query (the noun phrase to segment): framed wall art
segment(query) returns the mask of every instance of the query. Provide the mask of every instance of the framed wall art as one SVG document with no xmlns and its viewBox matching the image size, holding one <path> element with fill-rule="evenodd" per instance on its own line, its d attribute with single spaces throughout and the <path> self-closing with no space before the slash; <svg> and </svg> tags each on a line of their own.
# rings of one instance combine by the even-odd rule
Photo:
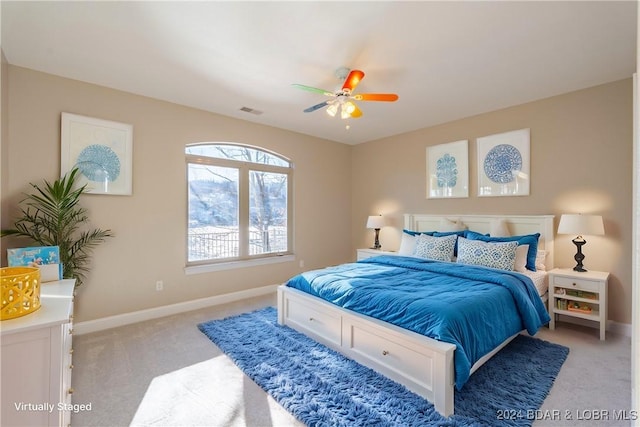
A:
<svg viewBox="0 0 640 427">
<path fill-rule="evenodd" d="M 459 141 L 427 147 L 427 198 L 461 198 L 468 197 L 469 176 L 468 169 L 468 139 Z"/>
<path fill-rule="evenodd" d="M 81 173 L 80 184 L 87 184 L 87 193 L 114 195 L 132 195 L 132 137 L 133 129 L 132 125 L 66 113 L 62 113 L 61 140 L 61 176 L 77 166 Z"/>
<path fill-rule="evenodd" d="M 497 196 L 516 196 L 529 195 L 530 183 L 530 129 L 523 129 L 477 138 L 478 178 L 478 197 Z"/>
</svg>

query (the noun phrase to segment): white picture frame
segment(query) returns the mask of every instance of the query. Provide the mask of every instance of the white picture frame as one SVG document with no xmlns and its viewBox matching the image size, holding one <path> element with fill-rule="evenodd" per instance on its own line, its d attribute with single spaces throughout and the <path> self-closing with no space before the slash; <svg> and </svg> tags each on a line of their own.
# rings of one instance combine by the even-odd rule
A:
<svg viewBox="0 0 640 427">
<path fill-rule="evenodd" d="M 87 185 L 86 192 L 92 194 L 119 195 L 132 195 L 132 145 L 133 125 L 67 113 L 62 113 L 61 126 L 61 177 L 77 166 L 80 172 L 78 181 L 80 185 Z"/>
<path fill-rule="evenodd" d="M 454 142 L 427 147 L 427 186 L 426 197 L 430 199 L 443 198 L 464 198 L 469 196 L 469 179 L 468 156 L 468 140 L 462 140 Z"/>
<path fill-rule="evenodd" d="M 478 197 L 513 196 L 522 196 L 529 195 L 530 189 L 530 130 L 528 128 L 477 138 Z"/>
</svg>

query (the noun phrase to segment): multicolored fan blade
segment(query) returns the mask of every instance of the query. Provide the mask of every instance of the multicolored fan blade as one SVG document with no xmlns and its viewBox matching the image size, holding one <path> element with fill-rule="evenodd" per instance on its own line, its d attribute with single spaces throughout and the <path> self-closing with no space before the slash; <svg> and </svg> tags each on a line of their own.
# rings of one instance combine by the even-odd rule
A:
<svg viewBox="0 0 640 427">
<path fill-rule="evenodd" d="M 308 86 L 299 84 L 293 84 L 291 85 L 295 87 L 306 91 L 323 94 L 327 96 L 336 96 L 333 92 L 326 90 Z"/>
<path fill-rule="evenodd" d="M 329 100 L 324 102 L 320 103 L 308 108 L 304 110 L 302 110 L 306 113 L 308 113 L 313 112 L 330 104 Z"/>
<path fill-rule="evenodd" d="M 354 118 L 358 118 L 362 116 L 362 112 L 356 104 L 354 104 L 355 108 L 351 113 L 351 117 Z"/>
<path fill-rule="evenodd" d="M 351 70 L 349 74 L 346 78 L 342 88 L 343 91 L 347 90 L 352 92 L 365 75 L 363 71 L 357 70 Z"/>
<path fill-rule="evenodd" d="M 351 96 L 355 99 L 361 101 L 380 101 L 393 102 L 399 99 L 398 94 L 358 94 Z"/>
</svg>

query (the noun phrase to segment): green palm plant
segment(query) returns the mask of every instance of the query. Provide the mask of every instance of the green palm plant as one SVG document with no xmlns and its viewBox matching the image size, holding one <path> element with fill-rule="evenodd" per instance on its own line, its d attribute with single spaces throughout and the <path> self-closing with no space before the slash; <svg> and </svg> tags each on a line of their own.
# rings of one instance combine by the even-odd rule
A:
<svg viewBox="0 0 640 427">
<path fill-rule="evenodd" d="M 0 231 L 0 237 L 15 236 L 28 238 L 42 246 L 59 246 L 64 278 L 75 278 L 77 285 L 81 285 L 86 278 L 86 274 L 89 270 L 88 265 L 92 249 L 109 237 L 113 237 L 111 230 L 94 229 L 90 230 L 80 230 L 88 221 L 87 210 L 79 205 L 80 195 L 85 192 L 86 184 L 75 189 L 79 170 L 75 168 L 52 183 L 44 180 L 44 187 L 29 183 L 36 191 L 31 194 L 27 194 L 25 199 L 20 202 L 25 205 L 21 209 L 21 216 L 14 222 L 14 228 Z"/>
</svg>

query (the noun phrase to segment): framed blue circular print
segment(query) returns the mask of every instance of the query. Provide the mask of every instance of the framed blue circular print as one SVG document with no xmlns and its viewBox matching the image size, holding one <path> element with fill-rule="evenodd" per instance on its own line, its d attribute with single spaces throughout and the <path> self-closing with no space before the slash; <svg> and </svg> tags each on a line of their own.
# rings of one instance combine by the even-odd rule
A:
<svg viewBox="0 0 640 427">
<path fill-rule="evenodd" d="M 86 184 L 86 192 L 95 194 L 126 195 L 132 195 L 132 125 L 66 113 L 62 113 L 61 158 L 61 174 L 65 174 L 73 168 L 78 168 L 81 173 L 80 185 Z"/>
<path fill-rule="evenodd" d="M 515 179 L 515 172 L 521 171 L 522 167 L 522 156 L 519 150 L 512 145 L 506 144 L 501 144 L 492 148 L 485 157 L 484 162 L 484 171 L 486 175 L 492 182 L 505 184 L 511 182 Z"/>
<path fill-rule="evenodd" d="M 84 176 L 91 181 L 101 183 L 106 182 L 113 182 L 119 177 L 121 164 L 119 157 L 110 147 L 104 145 L 94 144 L 86 147 L 81 151 L 77 159 L 76 165 Z"/>
<path fill-rule="evenodd" d="M 478 164 L 478 196 L 509 196 L 528 195 L 530 183 L 530 162 L 529 158 L 530 142 L 530 129 L 525 129 L 477 138 Z"/>
</svg>

